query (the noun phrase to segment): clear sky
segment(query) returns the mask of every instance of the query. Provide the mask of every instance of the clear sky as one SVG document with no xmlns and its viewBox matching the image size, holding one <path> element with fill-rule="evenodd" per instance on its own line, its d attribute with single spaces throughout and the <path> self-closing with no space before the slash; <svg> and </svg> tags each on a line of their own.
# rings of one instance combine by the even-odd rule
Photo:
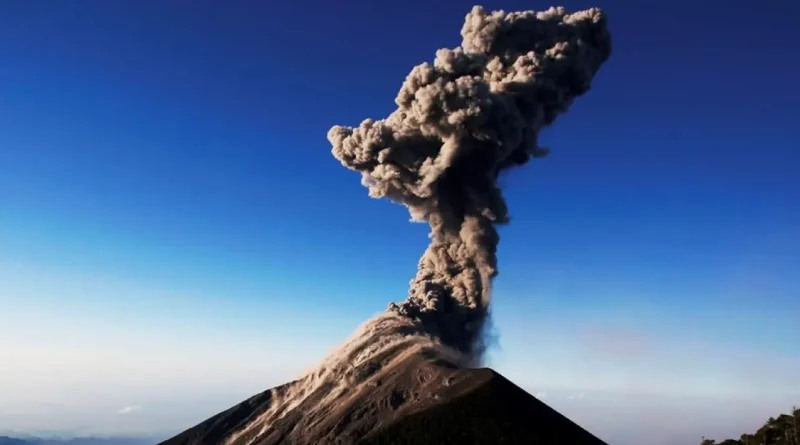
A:
<svg viewBox="0 0 800 445">
<path fill-rule="evenodd" d="M 369 198 L 357 175 L 334 160 L 325 136 L 329 127 L 388 115 L 402 80 L 415 64 L 432 60 L 437 47 L 456 47 L 463 18 L 474 2 L 460 0 L 389 2 L 233 2 L 175 0 L 168 2 L 1 2 L 0 10 L 0 316 L 0 430 L 162 434 L 178 431 L 252 394 L 295 377 L 338 344 L 362 321 L 403 297 L 427 240 L 425 226 L 410 224 L 405 208 Z M 791 0 L 662 2 L 607 0 L 596 3 L 608 12 L 615 50 L 588 93 L 541 136 L 553 153 L 503 177 L 513 223 L 501 229 L 500 268 L 493 300 L 498 341 L 489 358 L 492 366 L 600 436 L 615 443 L 637 443 L 645 433 L 651 442 L 748 431 L 800 400 L 800 152 L 797 138 L 799 3 Z M 548 2 L 491 1 L 486 8 L 544 9 Z M 565 3 L 572 10 L 594 5 L 578 1 Z"/>
</svg>

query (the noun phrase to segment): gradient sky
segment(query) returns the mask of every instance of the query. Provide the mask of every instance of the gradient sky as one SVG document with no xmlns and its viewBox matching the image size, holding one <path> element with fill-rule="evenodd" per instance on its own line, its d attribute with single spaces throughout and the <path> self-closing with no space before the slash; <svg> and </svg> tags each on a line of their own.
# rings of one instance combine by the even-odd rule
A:
<svg viewBox="0 0 800 445">
<path fill-rule="evenodd" d="M 437 47 L 455 47 L 470 0 L 348 3 L 178 0 L 167 2 L 0 2 L 0 305 L 0 431 L 54 431 L 81 434 L 168 434 L 182 429 L 254 393 L 296 377 L 347 337 L 359 323 L 403 297 L 427 241 L 425 225 L 410 224 L 404 207 L 368 198 L 358 176 L 337 164 L 325 136 L 329 127 L 388 115 L 401 82 L 415 64 L 432 60 Z M 593 89 L 541 136 L 553 153 L 503 177 L 513 223 L 501 229 L 500 268 L 493 300 L 497 340 L 488 364 L 610 442 L 659 444 L 748 431 L 800 400 L 800 152 L 797 140 L 799 2 L 684 1 L 662 2 L 603 0 L 614 39 L 614 54 L 596 78 Z M 524 9 L 548 7 L 547 2 L 491 1 L 486 8 Z M 571 10 L 594 5 L 586 2 L 566 2 Z"/>
</svg>

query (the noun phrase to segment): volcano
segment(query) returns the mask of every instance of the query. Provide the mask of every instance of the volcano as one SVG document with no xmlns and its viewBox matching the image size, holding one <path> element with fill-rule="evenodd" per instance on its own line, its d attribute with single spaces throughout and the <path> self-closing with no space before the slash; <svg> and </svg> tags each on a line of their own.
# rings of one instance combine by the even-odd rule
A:
<svg viewBox="0 0 800 445">
<path fill-rule="evenodd" d="M 587 445 L 604 443 L 490 369 L 482 368 L 490 310 L 492 281 L 498 272 L 497 248 L 500 239 L 496 226 L 511 221 L 498 179 L 502 173 L 548 154 L 550 149 L 538 145 L 538 133 L 589 89 L 592 79 L 611 53 L 611 42 L 604 13 L 598 7 L 572 13 L 561 7 L 522 12 L 488 11 L 477 5 L 465 16 L 461 46 L 439 49 L 432 63 L 424 62 L 411 69 L 394 100 L 398 108 L 383 119 L 365 119 L 356 127 L 334 125 L 327 134 L 333 156 L 345 167 L 359 173 L 372 198 L 384 198 L 406 207 L 412 220 L 429 224 L 431 241 L 420 259 L 406 299 L 365 322 L 350 338 L 301 379 L 264 392 L 168 440 L 165 445 L 214 444 L 237 445 L 320 444 L 498 444 Z M 368 67 L 369 55 L 356 55 Z"/>
<path fill-rule="evenodd" d="M 494 371 L 488 368 L 462 369 L 415 355 L 360 393 L 349 402 L 313 420 L 305 418 L 306 408 L 327 395 L 324 390 L 310 397 L 268 428 L 262 430 L 252 427 L 272 406 L 283 391 L 295 382 L 268 390 L 222 412 L 160 444 L 165 445 L 304 445 L 308 444 L 365 445 L 527 444 L 536 445 L 606 445 L 605 443 Z"/>
</svg>

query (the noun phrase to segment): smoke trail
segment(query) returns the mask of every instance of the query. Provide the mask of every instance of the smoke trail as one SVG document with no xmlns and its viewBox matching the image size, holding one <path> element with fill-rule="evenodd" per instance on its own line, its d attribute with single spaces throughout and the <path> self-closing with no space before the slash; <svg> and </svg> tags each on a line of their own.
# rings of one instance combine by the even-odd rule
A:
<svg viewBox="0 0 800 445">
<path fill-rule="evenodd" d="M 509 221 L 506 204 L 496 182 L 501 171 L 547 154 L 548 150 L 537 144 L 538 131 L 567 109 L 574 98 L 588 91 L 593 76 L 610 54 L 611 45 L 604 14 L 596 8 L 570 14 L 562 7 L 539 12 L 490 12 L 476 6 L 467 14 L 460 48 L 438 50 L 433 64 L 419 64 L 408 75 L 396 99 L 397 109 L 383 120 L 366 120 L 357 128 L 334 126 L 328 134 L 334 156 L 346 167 L 360 172 L 371 197 L 386 198 L 406 206 L 413 220 L 429 223 L 432 240 L 419 262 L 418 272 L 411 282 L 408 299 L 363 324 L 353 336 L 302 379 L 274 390 L 270 409 L 226 440 L 228 444 L 250 444 L 262 440 L 288 440 L 297 443 L 323 443 L 337 433 L 331 420 L 351 409 L 360 399 L 412 355 L 426 355 L 459 367 L 476 363 L 483 353 L 482 334 L 488 315 L 492 279 L 497 275 L 496 249 L 499 239 L 495 226 Z"/>
<path fill-rule="evenodd" d="M 551 8 L 544 12 L 488 13 L 477 5 L 467 16 L 461 33 L 464 40 L 459 48 L 438 50 L 434 63 L 417 65 L 407 77 L 396 99 L 397 109 L 384 120 L 366 120 L 357 128 L 334 126 L 328 134 L 335 156 L 344 166 L 362 173 L 362 181 L 372 197 L 389 199 L 407 206 L 413 219 L 430 223 L 432 241 L 420 261 L 417 276 L 412 280 L 409 298 L 399 305 L 392 304 L 389 309 L 416 320 L 445 344 L 469 354 L 480 355 L 482 331 L 488 312 L 492 279 L 497 273 L 496 248 L 499 238 L 494 226 L 509 221 L 505 202 L 496 182 L 499 172 L 548 153 L 536 143 L 539 130 L 568 108 L 573 98 L 586 92 L 594 75 L 610 53 L 610 39 L 602 12 L 596 8 L 569 15 L 564 8 Z"/>
</svg>

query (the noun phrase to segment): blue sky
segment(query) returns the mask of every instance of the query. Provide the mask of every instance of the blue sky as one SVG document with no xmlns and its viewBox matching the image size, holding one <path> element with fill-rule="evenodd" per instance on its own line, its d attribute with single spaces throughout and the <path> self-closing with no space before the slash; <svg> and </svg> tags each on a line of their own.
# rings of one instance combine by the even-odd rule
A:
<svg viewBox="0 0 800 445">
<path fill-rule="evenodd" d="M 362 320 L 403 298 L 427 239 L 425 226 L 410 224 L 404 208 L 369 198 L 357 175 L 341 167 L 329 152 L 327 128 L 387 116 L 401 82 L 414 64 L 432 60 L 436 48 L 457 46 L 463 17 L 474 3 L 461 1 L 377 3 L 359 0 L 335 7 L 323 1 L 275 4 L 203 1 L 55 3 L 5 2 L 0 9 L 0 183 L 0 405 L 0 429 L 158 433 L 175 431 L 269 386 L 294 378 L 347 336 Z M 675 2 L 656 8 L 649 2 L 605 0 L 615 51 L 595 80 L 593 89 L 541 136 L 553 153 L 503 177 L 513 223 L 501 229 L 500 270 L 493 299 L 498 341 L 488 363 L 608 440 L 629 438 L 615 416 L 635 412 L 656 426 L 667 412 L 704 435 L 741 432 L 800 401 L 800 272 L 800 155 L 796 133 L 797 77 L 798 2 Z M 510 1 L 482 3 L 489 9 L 543 9 L 550 4 Z M 585 2 L 565 2 L 571 10 L 593 5 Z M 602 401 L 615 409 L 587 409 Z M 724 406 L 720 414 L 710 415 L 708 406 Z M 644 398 L 647 411 L 630 397 Z"/>
</svg>

